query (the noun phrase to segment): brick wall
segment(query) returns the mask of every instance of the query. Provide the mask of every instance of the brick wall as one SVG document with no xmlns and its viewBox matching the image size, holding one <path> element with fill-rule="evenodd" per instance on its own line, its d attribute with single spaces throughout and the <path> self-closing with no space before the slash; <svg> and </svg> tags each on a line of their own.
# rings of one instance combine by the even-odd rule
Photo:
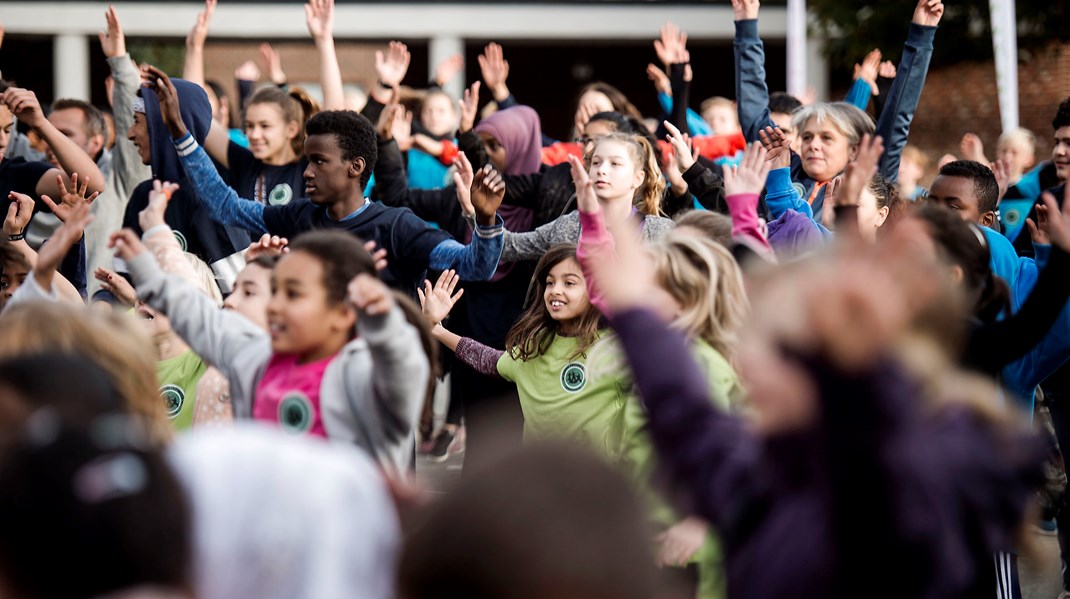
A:
<svg viewBox="0 0 1070 599">
<path fill-rule="evenodd" d="M 995 158 L 995 145 L 1001 131 L 995 68 L 992 62 L 962 64 L 931 70 L 911 129 L 910 142 L 929 153 L 935 162 L 944 153 L 958 154 L 959 141 L 964 133 L 971 131 L 979 135 L 985 145 L 986 155 L 991 159 Z M 1070 44 L 1063 44 L 1035 53 L 1029 60 L 1019 62 L 1020 125 L 1032 131 L 1038 136 L 1037 160 L 1049 158 L 1052 145 L 1051 119 L 1059 102 L 1070 96 Z"/>
</svg>

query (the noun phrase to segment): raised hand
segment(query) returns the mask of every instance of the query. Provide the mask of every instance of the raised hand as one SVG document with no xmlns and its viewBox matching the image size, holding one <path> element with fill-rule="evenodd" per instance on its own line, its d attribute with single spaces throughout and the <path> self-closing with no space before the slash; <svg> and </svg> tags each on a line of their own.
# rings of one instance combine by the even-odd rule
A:
<svg viewBox="0 0 1070 599">
<path fill-rule="evenodd" d="M 288 247 L 288 239 L 284 237 L 275 236 L 265 233 L 257 240 L 250 244 L 243 254 L 243 257 L 246 262 L 250 262 L 262 256 L 278 256 L 289 251 Z"/>
<path fill-rule="evenodd" d="M 447 317 L 458 300 L 462 297 L 464 292 L 463 288 L 454 292 L 461 279 L 454 270 L 446 270 L 441 273 L 433 287 L 429 280 L 425 280 L 423 289 L 417 288 L 419 298 L 424 316 L 431 326 L 438 326 Z"/>
<path fill-rule="evenodd" d="M 316 42 L 319 42 L 331 38 L 333 33 L 334 0 L 308 0 L 304 7 L 306 18 L 306 25 L 311 36 Z"/>
<path fill-rule="evenodd" d="M 126 228 L 111 234 L 109 241 L 108 247 L 115 250 L 115 256 L 123 261 L 128 262 L 132 260 L 139 255 L 147 251 L 139 237 L 133 230 Z"/>
<path fill-rule="evenodd" d="M 760 4 L 759 0 L 732 0 L 732 4 L 734 13 L 734 18 L 736 21 L 757 19 L 759 15 Z"/>
<path fill-rule="evenodd" d="M 707 537 L 708 526 L 704 520 L 689 516 L 655 537 L 655 542 L 659 544 L 655 563 L 660 567 L 668 566 L 675 567 L 684 567 L 703 545 Z"/>
<path fill-rule="evenodd" d="M 254 60 L 248 60 L 243 63 L 235 70 L 234 75 L 235 79 L 242 81 L 248 81 L 254 83 L 260 79 L 261 73 L 260 69 Z"/>
<path fill-rule="evenodd" d="M 263 69 L 267 71 L 269 79 L 276 85 L 283 85 L 287 83 L 287 78 L 285 73 L 282 68 L 280 55 L 270 44 L 265 42 L 260 45 L 258 51 L 260 61 Z"/>
<path fill-rule="evenodd" d="M 34 203 L 33 199 L 26 195 L 15 192 L 10 192 L 8 197 L 11 200 L 6 217 L 3 223 L 3 234 L 10 236 L 15 236 L 23 234 L 32 217 L 34 208 Z"/>
<path fill-rule="evenodd" d="M 399 114 L 404 113 L 404 109 L 397 101 L 393 101 L 386 105 L 380 114 L 376 127 L 377 134 L 381 140 L 388 141 L 393 139 L 394 131 L 394 123 L 397 119 Z"/>
<path fill-rule="evenodd" d="M 686 32 L 681 31 L 676 25 L 671 22 L 667 22 L 660 30 L 660 39 L 654 41 L 654 47 L 659 59 L 667 69 L 669 65 L 681 62 L 679 59 L 686 47 L 687 36 Z"/>
<path fill-rule="evenodd" d="M 502 101 L 510 94 L 507 85 L 509 73 L 509 63 L 504 58 L 502 48 L 499 44 L 492 42 L 485 47 L 484 52 L 478 58 L 482 80 L 490 90 L 496 101 Z"/>
<path fill-rule="evenodd" d="M 50 291 L 53 276 L 74 243 L 82 238 L 85 228 L 93 219 L 88 201 L 72 207 L 63 223 L 40 249 L 36 265 L 33 270 L 35 280 L 40 287 L 46 291 Z"/>
<path fill-rule="evenodd" d="M 669 121 L 664 121 L 663 124 L 669 133 L 666 138 L 673 147 L 673 158 L 680 172 L 683 173 L 690 169 L 696 161 L 696 155 L 693 149 L 689 135 L 683 133 Z"/>
<path fill-rule="evenodd" d="M 747 146 L 740 164 L 734 168 L 726 168 L 724 172 L 724 186 L 726 196 L 749 194 L 760 195 L 771 167 L 770 163 L 767 159 L 765 148 L 757 141 Z"/>
<path fill-rule="evenodd" d="M 973 133 L 965 133 L 960 142 L 960 149 L 963 159 L 979 162 L 987 166 L 989 162 L 985 156 L 983 143 L 979 137 Z"/>
<path fill-rule="evenodd" d="M 87 207 L 99 196 L 99 192 L 95 192 L 86 197 L 87 192 L 90 182 L 88 177 L 83 178 L 82 184 L 79 189 L 77 173 L 72 173 L 71 178 L 71 189 L 67 188 L 62 175 L 57 175 L 57 183 L 61 193 L 59 204 L 47 195 L 41 194 L 41 199 L 52 211 L 58 219 L 65 222 L 70 218 L 75 209 L 83 205 Z"/>
<path fill-rule="evenodd" d="M 1010 169 L 1007 162 L 1002 159 L 997 159 L 990 167 L 996 180 L 998 189 L 998 201 L 1001 201 L 1006 194 L 1010 186 L 1011 180 Z"/>
<path fill-rule="evenodd" d="M 153 180 L 153 188 L 150 192 L 147 205 L 138 215 L 139 225 L 143 232 L 165 223 L 165 213 L 173 193 L 179 188 L 178 184 Z"/>
<path fill-rule="evenodd" d="M 882 137 L 865 134 L 860 142 L 855 159 L 848 163 L 843 175 L 843 179 L 839 186 L 833 199 L 835 206 L 857 206 L 860 201 L 862 191 L 877 172 L 879 162 L 884 150 Z"/>
<path fill-rule="evenodd" d="M 401 110 L 396 111 L 392 126 L 392 136 L 402 151 L 406 151 L 413 147 L 413 134 L 412 130 L 413 112 L 401 108 Z"/>
<path fill-rule="evenodd" d="M 161 116 L 170 133 L 174 139 L 180 139 L 186 135 L 187 129 L 182 119 L 178 93 L 168 75 L 153 65 L 143 65 L 141 70 L 143 82 L 143 86 L 153 88 L 157 95 L 160 106 Z"/>
<path fill-rule="evenodd" d="M 854 69 L 854 79 L 860 79 L 866 82 L 870 85 L 872 95 L 876 96 L 880 94 L 876 79 L 879 75 L 882 54 L 879 49 L 874 49 L 868 53 L 861 64 L 855 64 Z"/>
<path fill-rule="evenodd" d="M 1052 194 L 1044 192 L 1041 197 L 1047 222 L 1047 234 L 1052 244 L 1058 247 L 1065 252 L 1070 252 L 1070 184 L 1064 187 L 1064 196 L 1061 210 Z M 1028 222 L 1031 234 L 1037 227 L 1032 222 Z M 1041 211 L 1041 206 L 1038 206 L 1038 217 Z"/>
<path fill-rule="evenodd" d="M 379 80 L 389 87 L 395 88 L 399 86 L 407 73 L 411 57 L 406 45 L 397 41 L 391 41 L 385 53 L 381 51 L 375 51 L 375 67 Z"/>
<path fill-rule="evenodd" d="M 652 63 L 647 65 L 646 73 L 649 79 L 654 83 L 655 87 L 659 93 L 663 93 L 671 95 L 671 81 L 668 75 L 660 68 Z"/>
<path fill-rule="evenodd" d="M 912 22 L 919 25 L 935 27 L 939 24 L 944 12 L 944 5 L 942 0 L 919 0 L 913 16 Z"/>
<path fill-rule="evenodd" d="M 456 189 L 457 199 L 462 211 L 465 216 L 474 216 L 475 212 L 471 199 L 471 187 L 474 180 L 474 171 L 472 166 L 466 155 L 462 152 L 460 152 L 454 164 L 456 167 L 456 171 L 453 175 L 453 179 Z"/>
<path fill-rule="evenodd" d="M 440 87 L 444 86 L 462 72 L 464 65 L 464 58 L 462 54 L 458 53 L 451 56 L 438 64 L 435 70 L 434 80 Z"/>
<path fill-rule="evenodd" d="M 374 240 L 369 240 L 364 243 L 365 250 L 372 256 L 376 272 L 381 272 L 387 268 L 388 264 L 387 256 L 388 256 L 386 249 L 377 249 L 378 246 Z M 287 252 L 288 248 L 282 251 Z"/>
<path fill-rule="evenodd" d="M 477 223 L 483 226 L 492 226 L 497 224 L 497 210 L 505 196 L 505 185 L 501 174 L 488 163 L 475 173 L 471 189 L 471 200 L 477 219 Z"/>
<path fill-rule="evenodd" d="M 48 122 L 34 92 L 23 88 L 9 87 L 0 97 L 0 99 L 21 122 L 34 129 L 39 129 Z"/>
<path fill-rule="evenodd" d="M 130 283 L 125 278 L 113 271 L 103 267 L 98 267 L 94 272 L 94 278 L 100 282 L 100 287 L 109 292 L 122 303 L 128 307 L 134 307 L 137 301 L 136 291 Z"/>
<path fill-rule="evenodd" d="M 478 109 L 479 95 L 481 85 L 480 81 L 475 81 L 470 87 L 465 90 L 464 95 L 460 102 L 460 119 L 459 130 L 461 134 L 470 131 L 474 126 L 475 121 Z"/>
<path fill-rule="evenodd" d="M 125 36 L 120 23 L 116 9 L 113 5 L 109 5 L 109 7 L 105 14 L 107 23 L 107 28 L 106 32 L 99 32 L 98 35 L 101 46 L 105 56 L 111 58 L 124 56 L 126 52 Z"/>
<path fill-rule="evenodd" d="M 790 166 L 791 158 L 790 141 L 779 127 L 767 127 L 759 132 L 759 137 L 764 148 L 765 148 L 767 160 L 769 160 L 772 168 L 785 168 Z"/>
<path fill-rule="evenodd" d="M 570 164 L 571 175 L 575 186 L 578 210 L 582 213 L 593 214 L 601 212 L 601 208 L 588 172 L 583 162 L 573 155 L 569 155 L 568 160 Z"/>
<path fill-rule="evenodd" d="M 211 21 L 218 0 L 205 0 L 205 10 L 199 13 L 196 21 L 186 38 L 186 44 L 187 48 L 203 48 L 207 37 Z"/>
<path fill-rule="evenodd" d="M 348 299 L 358 312 L 372 316 L 379 316 L 387 314 L 395 304 L 393 293 L 379 278 L 368 274 L 359 274 L 348 284 Z"/>
</svg>

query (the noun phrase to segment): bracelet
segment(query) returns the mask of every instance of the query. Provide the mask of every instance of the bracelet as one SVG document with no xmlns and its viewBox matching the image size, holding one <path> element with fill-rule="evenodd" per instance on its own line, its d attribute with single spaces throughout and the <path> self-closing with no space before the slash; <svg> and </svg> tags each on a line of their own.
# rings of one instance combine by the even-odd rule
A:
<svg viewBox="0 0 1070 599">
<path fill-rule="evenodd" d="M 8 236 L 8 240 L 12 242 L 19 241 L 25 239 L 25 232 Z"/>
</svg>

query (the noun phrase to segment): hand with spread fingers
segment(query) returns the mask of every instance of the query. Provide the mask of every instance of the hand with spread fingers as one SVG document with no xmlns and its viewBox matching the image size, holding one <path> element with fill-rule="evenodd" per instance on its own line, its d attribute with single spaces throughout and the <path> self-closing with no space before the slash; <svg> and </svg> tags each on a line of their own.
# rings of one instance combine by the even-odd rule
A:
<svg viewBox="0 0 1070 599">
<path fill-rule="evenodd" d="M 493 226 L 497 224 L 497 211 L 503 201 L 505 193 L 505 184 L 502 176 L 492 165 L 488 164 L 476 171 L 471 188 L 471 201 L 476 214 L 477 224 L 484 226 Z"/>
<path fill-rule="evenodd" d="M 433 287 L 429 280 L 425 280 L 423 289 L 417 288 L 419 298 L 425 319 L 433 327 L 441 325 L 442 321 L 446 319 L 457 301 L 462 297 L 464 292 L 463 288 L 454 292 L 461 279 L 454 270 L 446 270 L 441 273 Z"/>
<path fill-rule="evenodd" d="M 41 195 L 41 200 L 49 207 L 59 220 L 66 222 L 75 208 L 83 205 L 88 206 L 99 196 L 99 192 L 95 192 L 86 197 L 90 182 L 87 177 L 82 179 L 82 184 L 79 188 L 78 181 L 79 177 L 77 173 L 71 175 L 71 187 L 69 191 L 62 176 L 57 175 L 57 183 L 61 193 L 60 200 L 57 204 L 49 195 Z"/>
</svg>

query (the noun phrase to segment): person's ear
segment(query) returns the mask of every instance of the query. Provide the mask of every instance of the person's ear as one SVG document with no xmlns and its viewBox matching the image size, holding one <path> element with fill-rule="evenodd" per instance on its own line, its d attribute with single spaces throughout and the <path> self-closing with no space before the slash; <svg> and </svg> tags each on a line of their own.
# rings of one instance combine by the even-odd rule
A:
<svg viewBox="0 0 1070 599">
<path fill-rule="evenodd" d="M 637 169 L 633 179 L 633 188 L 637 189 L 642 186 L 645 181 L 646 175 L 645 169 L 641 168 Z"/>
<path fill-rule="evenodd" d="M 89 139 L 88 146 L 88 153 L 90 157 L 94 157 L 103 149 L 106 142 L 104 135 L 95 135 Z"/>
<path fill-rule="evenodd" d="M 995 213 L 991 211 L 982 214 L 980 220 L 979 225 L 986 227 L 992 227 L 995 222 Z"/>
<path fill-rule="evenodd" d="M 952 280 L 957 284 L 961 284 L 964 279 L 964 271 L 960 266 L 956 265 L 951 267 L 951 272 Z"/>
<path fill-rule="evenodd" d="M 875 224 L 877 228 L 881 228 L 886 221 L 890 212 L 890 208 L 886 206 L 881 208 L 877 211 L 876 220 Z"/>
<path fill-rule="evenodd" d="M 302 125 L 296 121 L 289 121 L 286 126 L 286 131 L 287 139 L 295 139 L 299 134 L 302 128 Z M 229 127 L 229 123 L 222 123 L 225 127 Z"/>
<path fill-rule="evenodd" d="M 347 299 L 330 308 L 328 315 L 328 325 L 331 330 L 337 332 L 352 332 L 355 328 L 357 317 L 356 311 Z"/>
<path fill-rule="evenodd" d="M 351 178 L 360 178 L 366 169 L 366 163 L 364 157 L 357 157 L 349 162 L 349 171 L 348 173 Z"/>
<path fill-rule="evenodd" d="M 853 161 L 857 158 L 859 149 L 859 145 L 855 145 L 850 147 L 849 156 L 849 161 Z"/>
</svg>

